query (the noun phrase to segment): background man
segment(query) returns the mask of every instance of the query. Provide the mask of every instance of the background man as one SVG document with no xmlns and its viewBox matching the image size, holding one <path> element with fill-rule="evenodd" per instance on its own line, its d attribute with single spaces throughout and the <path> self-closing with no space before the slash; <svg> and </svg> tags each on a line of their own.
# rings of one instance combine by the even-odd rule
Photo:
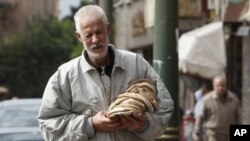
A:
<svg viewBox="0 0 250 141">
<path fill-rule="evenodd" d="M 212 91 L 203 97 L 202 102 L 202 108 L 201 113 L 196 121 L 195 126 L 194 137 L 195 141 L 200 141 L 200 135 L 199 135 L 202 127 L 204 127 L 205 137 L 206 141 L 228 141 L 229 139 L 229 130 L 230 124 L 238 124 L 239 122 L 240 110 L 240 106 L 239 101 L 235 94 L 226 89 L 226 80 L 224 77 L 218 76 L 214 78 L 213 83 L 213 91 Z M 202 121 L 204 124 L 204 126 L 202 126 Z"/>
</svg>

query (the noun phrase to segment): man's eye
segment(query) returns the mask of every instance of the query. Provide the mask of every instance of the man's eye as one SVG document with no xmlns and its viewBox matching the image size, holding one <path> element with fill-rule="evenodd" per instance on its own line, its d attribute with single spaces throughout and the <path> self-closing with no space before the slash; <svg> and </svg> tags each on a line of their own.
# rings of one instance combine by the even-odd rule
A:
<svg viewBox="0 0 250 141">
<path fill-rule="evenodd" d="M 83 36 L 87 39 L 91 37 L 91 36 L 92 35 L 88 34 Z"/>
</svg>

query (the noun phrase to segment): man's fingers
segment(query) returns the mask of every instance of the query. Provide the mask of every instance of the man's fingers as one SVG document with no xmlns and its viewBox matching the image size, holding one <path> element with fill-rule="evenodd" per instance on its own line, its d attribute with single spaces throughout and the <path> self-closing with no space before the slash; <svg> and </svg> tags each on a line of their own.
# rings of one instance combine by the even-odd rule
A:
<svg viewBox="0 0 250 141">
<path fill-rule="evenodd" d="M 123 116 L 122 115 L 121 120 L 124 125 L 128 130 L 133 131 L 139 129 L 145 124 L 146 120 L 145 116 L 140 117 L 142 118 L 137 118 L 137 119 L 131 116 Z"/>
<path fill-rule="evenodd" d="M 144 114 L 140 113 L 139 112 L 138 116 L 140 120 L 146 120 L 146 116 Z"/>
</svg>

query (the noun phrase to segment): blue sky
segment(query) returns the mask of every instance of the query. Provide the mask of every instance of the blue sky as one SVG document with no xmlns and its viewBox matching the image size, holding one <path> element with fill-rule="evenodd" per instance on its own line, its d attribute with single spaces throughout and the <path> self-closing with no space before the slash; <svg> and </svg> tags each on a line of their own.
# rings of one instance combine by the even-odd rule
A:
<svg viewBox="0 0 250 141">
<path fill-rule="evenodd" d="M 75 6 L 79 6 L 80 2 L 80 0 L 60 0 L 59 3 L 59 19 L 61 19 L 66 16 L 70 14 L 71 13 L 70 8 L 72 6 L 77 7 Z"/>
</svg>

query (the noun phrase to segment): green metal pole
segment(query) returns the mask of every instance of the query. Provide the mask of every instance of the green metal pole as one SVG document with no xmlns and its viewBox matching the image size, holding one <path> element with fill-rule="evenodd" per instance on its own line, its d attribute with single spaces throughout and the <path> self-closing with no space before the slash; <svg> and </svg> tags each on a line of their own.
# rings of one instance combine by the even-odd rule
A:
<svg viewBox="0 0 250 141">
<path fill-rule="evenodd" d="M 111 28 L 111 33 L 109 37 L 110 43 L 112 44 L 114 43 L 113 34 L 114 33 L 113 30 L 114 23 L 113 20 L 113 0 L 99 0 L 99 4 L 103 9 L 105 12 L 109 22 L 110 22 Z"/>
<path fill-rule="evenodd" d="M 154 34 L 153 61 L 153 65 L 155 69 L 159 74 L 170 93 L 174 101 L 175 110 L 171 118 L 169 127 L 166 129 L 166 133 L 162 136 L 160 140 L 176 141 L 180 141 L 179 128 L 179 110 L 178 93 L 179 95 L 178 88 L 179 84 L 178 83 L 178 66 L 177 43 L 177 38 L 176 34 L 177 28 L 178 22 L 177 24 L 178 6 L 178 0 L 155 0 L 155 13 L 154 30 Z"/>
</svg>

